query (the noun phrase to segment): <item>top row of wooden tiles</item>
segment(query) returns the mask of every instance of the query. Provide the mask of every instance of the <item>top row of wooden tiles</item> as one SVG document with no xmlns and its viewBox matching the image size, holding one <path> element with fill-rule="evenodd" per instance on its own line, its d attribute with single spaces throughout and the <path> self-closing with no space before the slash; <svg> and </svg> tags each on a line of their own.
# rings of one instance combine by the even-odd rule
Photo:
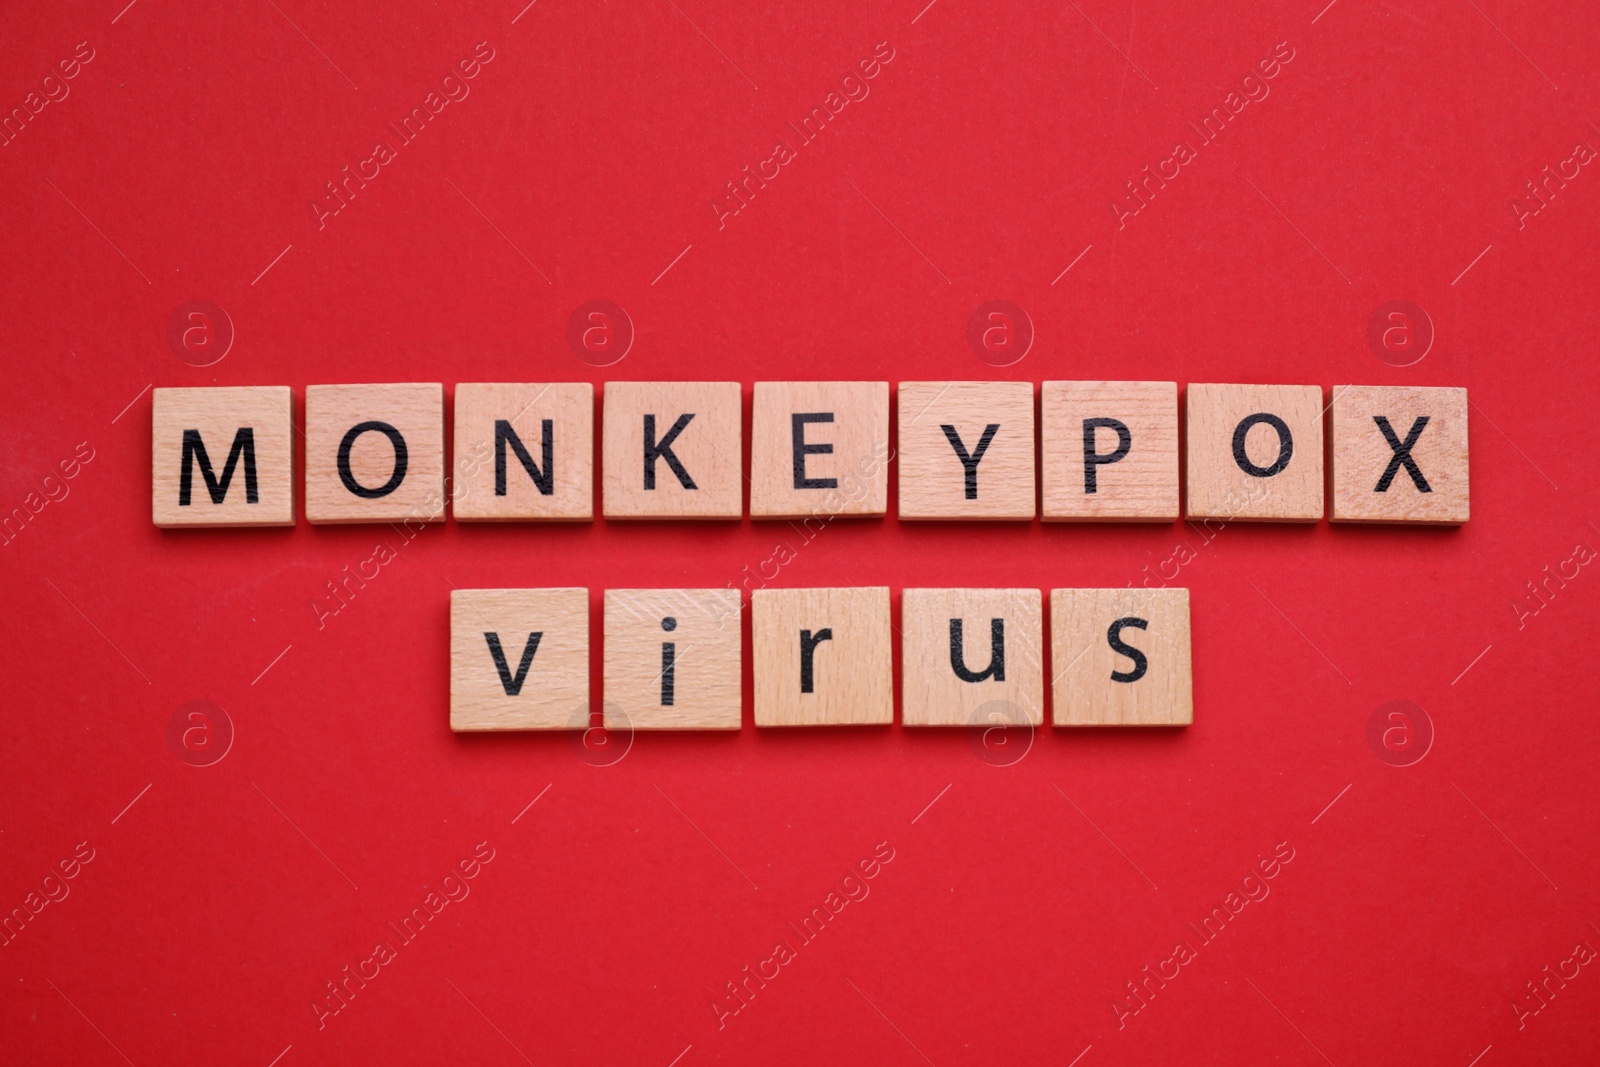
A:
<svg viewBox="0 0 1600 1067">
<path fill-rule="evenodd" d="M 898 517 L 905 520 L 1032 520 L 1170 522 L 1180 517 L 1180 420 L 1176 382 L 1047 382 L 1037 398 L 1031 382 L 900 382 L 896 447 L 891 449 L 887 382 L 759 382 L 754 385 L 749 478 L 743 467 L 743 403 L 740 383 L 616 382 L 604 386 L 601 455 L 603 515 L 609 519 L 739 519 L 747 480 L 753 518 L 885 516 L 890 458 L 898 463 Z M 441 521 L 448 502 L 460 521 L 587 521 L 593 519 L 594 397 L 590 383 L 459 385 L 455 388 L 453 474 L 447 478 L 443 387 L 439 383 L 308 386 L 305 397 L 305 516 L 312 523 Z M 1200 519 L 1315 522 L 1324 516 L 1324 453 L 1330 454 L 1333 521 L 1459 524 L 1469 519 L 1467 397 L 1463 388 L 1337 386 L 1327 401 L 1320 386 L 1190 384 L 1186 391 L 1186 517 Z M 157 526 L 266 526 L 294 524 L 293 401 L 288 387 L 156 388 L 153 407 L 153 519 Z M 1324 447 L 1324 416 L 1330 413 L 1331 450 Z"/>
</svg>

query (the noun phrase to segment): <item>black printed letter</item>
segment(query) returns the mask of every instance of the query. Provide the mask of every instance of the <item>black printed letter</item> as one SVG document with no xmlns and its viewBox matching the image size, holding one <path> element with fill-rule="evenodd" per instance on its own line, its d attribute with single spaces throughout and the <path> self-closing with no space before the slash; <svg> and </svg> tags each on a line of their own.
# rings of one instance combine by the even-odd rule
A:
<svg viewBox="0 0 1600 1067">
<path fill-rule="evenodd" d="M 831 641 L 833 637 L 832 628 L 825 628 L 818 631 L 802 630 L 800 634 L 800 678 L 801 692 L 808 694 L 814 692 L 814 654 L 817 645 L 824 641 Z"/>
<path fill-rule="evenodd" d="M 675 697 L 675 642 L 662 642 L 660 685 L 660 702 L 662 706 L 673 706 Z M 669 633 L 677 628 L 677 620 L 670 616 L 662 619 L 661 628 Z"/>
<path fill-rule="evenodd" d="M 1118 462 L 1128 454 L 1131 446 L 1131 434 L 1125 423 L 1113 418 L 1090 418 L 1083 421 L 1084 492 L 1091 495 L 1097 492 L 1096 466 Z M 1118 445 L 1112 453 L 1101 454 L 1096 452 L 1095 434 L 1098 428 L 1106 428 L 1114 430 L 1118 438 Z"/>
<path fill-rule="evenodd" d="M 1005 681 L 1004 619 L 996 618 L 991 620 L 991 662 L 987 669 L 981 673 L 973 672 L 965 666 L 963 648 L 963 620 L 951 619 L 949 623 L 951 665 L 954 672 L 961 680 L 968 682 L 980 682 L 992 677 L 996 681 Z"/>
<path fill-rule="evenodd" d="M 812 479 L 806 476 L 805 457 L 810 454 L 831 454 L 835 450 L 832 443 L 808 444 L 805 440 L 805 424 L 810 423 L 834 423 L 834 414 L 830 412 L 818 413 L 795 413 L 791 414 L 793 457 L 793 480 L 795 489 L 836 488 L 838 483 L 836 478 L 828 477 Z"/>
<path fill-rule="evenodd" d="M 965 499 L 977 499 L 977 466 L 999 428 L 999 424 L 988 424 L 976 449 L 969 455 L 955 427 L 948 424 L 942 424 L 941 429 L 963 465 L 965 473 Z"/>
<path fill-rule="evenodd" d="M 378 498 L 388 495 L 398 488 L 407 473 L 408 463 L 408 452 L 405 440 L 398 430 L 390 424 L 380 421 L 366 421 L 353 426 L 344 436 L 337 452 L 336 463 L 342 482 L 351 493 L 364 498 Z M 390 440 L 394 454 L 394 466 L 390 477 L 384 485 L 374 489 L 363 486 L 355 478 L 350 467 L 350 452 L 355 441 L 364 433 L 369 431 L 381 432 Z"/>
<path fill-rule="evenodd" d="M 1411 451 L 1429 420 L 1430 416 L 1420 416 L 1416 418 L 1404 442 L 1399 441 L 1386 416 L 1374 416 L 1375 421 L 1393 452 L 1391 459 L 1375 488 L 1375 492 L 1386 492 L 1402 464 L 1412 479 L 1419 492 L 1430 493 L 1431 487 L 1412 456 Z"/>
<path fill-rule="evenodd" d="M 1113 651 L 1132 660 L 1135 668 L 1129 672 L 1113 670 L 1111 678 L 1115 682 L 1130 683 L 1137 681 L 1148 672 L 1148 660 L 1143 652 L 1124 643 L 1121 639 L 1121 632 L 1124 627 L 1133 627 L 1144 630 L 1149 626 L 1146 619 L 1134 617 L 1126 617 L 1117 620 L 1110 625 L 1107 634 L 1108 642 Z"/>
<path fill-rule="evenodd" d="M 526 641 L 519 668 L 513 677 L 504 655 L 498 634 L 494 632 L 485 632 L 484 636 L 498 672 L 500 681 L 507 696 L 519 696 L 542 637 L 542 632 L 530 632 Z"/>
<path fill-rule="evenodd" d="M 656 418 L 654 414 L 644 414 L 644 490 L 656 490 L 655 462 L 659 457 L 664 460 L 686 490 L 694 490 L 698 488 L 671 448 L 672 444 L 694 417 L 694 413 L 680 415 L 663 439 L 656 441 Z"/>
<path fill-rule="evenodd" d="M 1241 470 L 1253 477 L 1264 478 L 1275 475 L 1286 468 L 1293 454 L 1293 439 L 1287 424 L 1278 416 L 1267 413 L 1254 413 L 1241 420 L 1234 432 L 1232 442 L 1234 460 Z M 1249 458 L 1245 448 L 1248 431 L 1257 424 L 1269 425 L 1277 432 L 1280 442 L 1278 458 L 1268 467 L 1261 467 L 1254 464 Z"/>
<path fill-rule="evenodd" d="M 222 504 L 237 464 L 242 456 L 244 464 L 246 502 L 250 504 L 258 503 L 258 490 L 253 435 L 253 428 L 245 427 L 237 429 L 220 481 L 216 478 L 198 429 L 187 429 L 183 432 L 179 495 L 179 506 L 191 506 L 193 464 L 197 459 L 210 497 L 214 504 Z"/>
<path fill-rule="evenodd" d="M 510 446 L 542 495 L 553 495 L 553 445 L 552 436 L 553 424 L 550 418 L 541 421 L 541 439 L 542 469 L 534 464 L 531 456 L 508 420 L 495 420 L 495 496 L 507 496 L 506 467 L 506 447 Z"/>
</svg>

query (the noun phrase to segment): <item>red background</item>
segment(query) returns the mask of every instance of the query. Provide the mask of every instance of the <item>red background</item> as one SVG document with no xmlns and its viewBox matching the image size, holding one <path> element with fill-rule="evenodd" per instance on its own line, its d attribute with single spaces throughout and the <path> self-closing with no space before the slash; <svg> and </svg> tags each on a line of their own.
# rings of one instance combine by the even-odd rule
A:
<svg viewBox="0 0 1600 1067">
<path fill-rule="evenodd" d="M 1600 976 L 1585 968 L 1519 1030 L 1514 998 L 1584 939 L 1598 946 L 1593 653 L 1600 581 L 1586 569 L 1520 620 L 1514 601 L 1583 543 L 1600 547 L 1593 438 L 1600 177 L 1588 166 L 1520 229 L 1509 201 L 1596 132 L 1596 10 L 1575 0 L 1128 4 L 812 3 L 462 4 L 96 2 L 67 9 L 12 5 L 0 34 L 0 103 L 9 110 L 83 39 L 96 56 L 0 155 L 6 387 L 0 394 L 0 508 L 22 507 L 81 441 L 94 456 L 0 553 L 5 733 L 0 789 L 0 905 L 10 912 L 83 840 L 96 856 L 0 953 L 0 1060 L 22 1063 L 682 1063 L 1037 1063 L 1592 1063 L 1600 1046 Z M 1209 543 L 1191 527 L 833 523 L 772 585 L 1124 586 L 1187 542 L 1196 556 L 1175 581 L 1193 589 L 1195 724 L 1187 730 L 1040 731 L 988 751 L 967 731 L 831 730 L 638 737 L 620 761 L 566 736 L 453 737 L 447 724 L 450 588 L 725 586 L 797 536 L 783 523 L 429 527 L 319 629 L 325 583 L 397 538 L 387 526 L 162 533 L 149 522 L 150 386 L 291 385 L 342 382 L 864 378 L 1459 384 L 1471 390 L 1472 520 L 1460 530 L 1231 525 Z M 1283 40 L 1296 57 L 1198 158 L 1120 230 L 1110 200 Z M 821 136 L 720 230 L 709 202 L 885 39 L 896 56 Z M 1270 889 L 1121 1029 L 1111 1003 L 1281 841 L 1295 852 Z M 496 56 L 455 102 L 322 229 L 309 204 L 483 40 Z M 711 1002 L 882 841 L 895 857 L 826 930 L 720 1030 Z M 414 944 L 321 1028 L 310 1004 L 483 841 L 496 856 Z M 598 371 L 567 348 L 567 316 L 592 298 L 620 303 L 638 331 L 625 361 Z M 995 297 L 1025 308 L 1038 336 L 1022 362 L 994 369 L 967 347 L 967 316 Z M 1421 304 L 1438 334 L 1424 360 L 1396 369 L 1367 345 L 1368 316 L 1394 298 Z M 166 320 L 192 298 L 224 307 L 238 335 L 224 360 L 196 369 L 167 345 Z M 1373 710 L 1395 698 L 1421 706 L 1437 736 L 1420 763 L 1393 767 L 1366 740 Z M 168 719 L 188 700 L 214 701 L 236 732 L 221 762 L 192 767 L 167 740 Z"/>
</svg>

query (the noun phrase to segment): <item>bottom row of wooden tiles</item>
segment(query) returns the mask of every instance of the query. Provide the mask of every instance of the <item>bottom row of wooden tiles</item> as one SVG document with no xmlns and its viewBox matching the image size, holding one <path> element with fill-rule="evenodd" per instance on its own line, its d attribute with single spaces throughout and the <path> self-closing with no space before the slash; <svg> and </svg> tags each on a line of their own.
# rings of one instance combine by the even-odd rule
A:
<svg viewBox="0 0 1600 1067">
<path fill-rule="evenodd" d="M 590 727 L 589 592 L 583 588 L 454 591 L 451 603 L 451 727 L 457 731 L 584 729 Z M 742 633 L 740 593 L 732 589 L 637 589 L 604 592 L 603 709 L 606 729 L 738 730 L 742 725 Z M 1043 721 L 1044 632 L 1041 591 L 1036 589 L 905 589 L 902 598 L 902 723 L 907 726 L 1041 725 Z M 1188 589 L 1052 589 L 1050 611 L 1053 723 L 1058 726 L 1178 726 L 1192 723 L 1192 686 Z M 755 721 L 758 726 L 889 725 L 893 720 L 892 617 L 888 587 L 758 590 L 751 595 Z"/>
</svg>

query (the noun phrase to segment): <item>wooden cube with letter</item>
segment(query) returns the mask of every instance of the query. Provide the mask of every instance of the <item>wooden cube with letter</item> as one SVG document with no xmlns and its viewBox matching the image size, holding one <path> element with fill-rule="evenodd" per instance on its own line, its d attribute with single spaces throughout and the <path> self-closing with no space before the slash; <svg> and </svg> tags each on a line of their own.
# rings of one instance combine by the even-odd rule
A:
<svg viewBox="0 0 1600 1067">
<path fill-rule="evenodd" d="M 889 395 L 887 382 L 756 382 L 752 393 L 751 516 L 757 518 L 806 518 L 814 516 L 883 516 L 887 509 L 887 472 L 889 457 Z"/>
<path fill-rule="evenodd" d="M 294 502 L 292 392 L 288 387 L 155 388 L 152 406 L 152 515 L 155 526 L 289 526 L 295 523 Z"/>
<path fill-rule="evenodd" d="M 602 479 L 603 512 L 607 519 L 677 518 L 682 519 L 739 519 L 743 516 L 742 387 L 737 382 L 610 382 L 603 390 Z"/>
<path fill-rule="evenodd" d="M 306 518 L 313 523 L 441 522 L 445 516 L 443 388 L 438 382 L 346 385 L 313 385 L 306 388 Z"/>
<path fill-rule="evenodd" d="M 1324 514 L 1323 433 L 1323 392 L 1320 386 L 1190 384 L 1187 388 L 1187 517 L 1196 519 L 1315 522 Z"/>
<path fill-rule="evenodd" d="M 1045 521 L 1110 521 L 1173 522 L 1179 517 L 1179 432 L 1176 382 L 1045 381 L 1040 393 L 1042 516 Z"/>
<path fill-rule="evenodd" d="M 740 592 L 734 588 L 716 589 L 612 589 L 605 592 L 603 670 L 606 729 L 679 729 L 736 730 L 742 727 L 742 632 Z"/>
<path fill-rule="evenodd" d="M 906 589 L 902 596 L 902 660 L 903 692 L 902 723 L 906 726 L 946 725 L 950 726 L 1039 725 L 1043 720 L 1043 634 L 1040 590 L 1034 589 Z"/>
<path fill-rule="evenodd" d="M 892 630 L 888 587 L 822 589 L 757 589 L 751 598 L 754 663 L 755 722 L 757 726 L 805 726 L 855 724 L 889 724 L 893 719 Z"/>
<path fill-rule="evenodd" d="M 1470 515 L 1468 455 L 1468 400 L 1465 388 L 1386 386 L 1335 386 L 1332 407 L 1332 521 L 1455 525 L 1467 522 Z"/>
<path fill-rule="evenodd" d="M 593 517 L 594 387 L 588 383 L 509 384 L 462 383 L 456 386 L 454 396 L 454 478 L 452 488 L 452 510 L 457 521 L 587 521 Z"/>
<path fill-rule="evenodd" d="M 589 592 L 582 588 L 454 590 L 451 597 L 451 728 L 456 731 L 583 729 L 589 726 Z"/>
<path fill-rule="evenodd" d="M 898 514 L 901 519 L 1031 520 L 1036 515 L 1034 388 L 1032 382 L 901 382 L 898 387 Z"/>
<path fill-rule="evenodd" d="M 1054 589 L 1050 594 L 1053 723 L 1058 726 L 1102 725 L 1107 726 L 1189 725 L 1193 720 L 1189 590 L 1185 588 L 1122 588 L 1118 589 Z"/>
</svg>

